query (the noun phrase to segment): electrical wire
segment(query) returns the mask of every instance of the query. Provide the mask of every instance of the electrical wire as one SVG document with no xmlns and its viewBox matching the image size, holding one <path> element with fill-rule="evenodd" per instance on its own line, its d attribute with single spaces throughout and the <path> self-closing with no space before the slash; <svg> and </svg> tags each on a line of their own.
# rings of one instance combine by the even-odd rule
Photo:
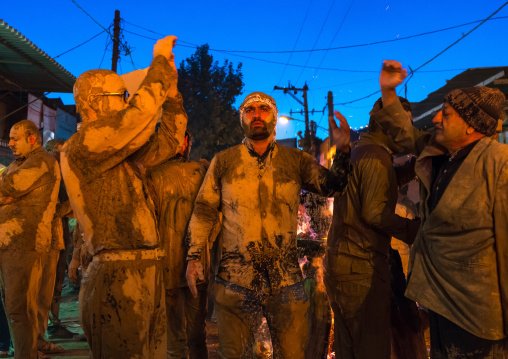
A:
<svg viewBox="0 0 508 359">
<path fill-rule="evenodd" d="M 300 29 L 296 40 L 293 47 L 293 51 L 295 49 L 300 37 L 305 23 L 310 9 L 313 1 L 310 1 L 309 5 L 305 14 L 304 19 L 300 27 Z M 279 84 L 282 80 L 290 61 L 291 61 L 293 54 L 293 52 L 291 52 L 290 56 L 287 62 L 286 63 L 281 75 L 279 79 L 276 83 Z M 274 90 L 273 89 L 271 93 L 273 93 Z"/>
<path fill-rule="evenodd" d="M 313 45 L 314 50 L 316 46 L 326 24 L 331 13 L 331 11 L 335 3 L 335 0 L 333 0 L 328 12 L 319 32 Z M 309 52 L 309 54 L 306 61 L 304 66 L 307 66 L 313 53 L 314 52 Z M 302 75 L 305 70 L 303 67 L 295 83 L 298 83 Z"/>
<path fill-rule="evenodd" d="M 354 0 L 352 0 L 349 7 L 348 7 L 347 11 L 338 28 L 335 34 L 330 43 L 329 47 L 332 45 L 339 33 L 345 21 L 348 16 L 354 2 Z M 330 50 L 326 51 L 321 60 L 318 67 L 315 72 L 313 76 L 313 78 L 315 78 L 325 59 L 329 51 Z"/>
<path fill-rule="evenodd" d="M 76 49 L 89 42 L 94 39 L 106 31 L 104 30 L 99 33 L 95 35 L 89 39 L 78 45 L 58 55 L 52 58 L 54 58 L 55 59 Z"/>
<path fill-rule="evenodd" d="M 409 77 L 407 81 L 409 81 L 412 77 L 415 72 L 420 70 L 423 67 L 427 65 L 459 42 L 470 34 L 477 29 L 492 17 L 508 4 L 506 1 L 505 3 L 490 15 L 490 16 L 483 20 L 476 26 L 457 40 L 448 46 L 443 50 L 429 60 L 424 63 L 411 72 Z M 363 97 L 347 102 L 334 104 L 335 105 L 344 105 L 349 104 L 363 100 L 368 98 L 380 92 L 380 90 L 376 91 Z"/>
</svg>

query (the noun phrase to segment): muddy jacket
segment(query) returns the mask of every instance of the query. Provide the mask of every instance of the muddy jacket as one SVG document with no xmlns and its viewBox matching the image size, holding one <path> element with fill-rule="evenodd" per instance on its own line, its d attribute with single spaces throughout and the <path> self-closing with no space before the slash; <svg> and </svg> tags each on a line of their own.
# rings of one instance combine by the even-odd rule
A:
<svg viewBox="0 0 508 359">
<path fill-rule="evenodd" d="M 186 267 L 187 241 L 187 230 L 195 199 L 202 183 L 206 172 L 205 164 L 198 162 L 187 162 L 181 156 L 155 167 L 147 175 L 148 184 L 155 206 L 158 219 L 161 242 L 161 247 L 165 250 L 166 256 L 164 260 L 164 277 L 165 289 L 172 289 L 187 286 L 185 275 Z M 207 269 L 207 263 L 202 266 Z"/>
<path fill-rule="evenodd" d="M 25 158 L 15 160 L 5 169 L 0 177 L 0 200 L 9 197 L 14 199 L 11 203 L 0 205 L 0 250 L 13 250 L 34 251 L 45 253 L 49 250 L 52 236 L 51 225 L 55 213 L 61 176 L 57 162 L 53 156 L 45 152 L 42 146 L 30 152 Z"/>
<path fill-rule="evenodd" d="M 63 176 L 74 213 L 85 233 L 85 247 L 90 254 L 95 254 L 102 250 L 154 248 L 158 246 L 158 238 L 153 203 L 148 194 L 144 181 L 143 171 L 174 156 L 182 145 L 187 118 L 183 108 L 181 97 L 166 99 L 168 88 L 176 85 L 168 62 L 161 55 L 154 59 L 145 79 L 127 107 L 112 118 L 100 118 L 95 121 L 87 123 L 65 143 L 61 153 L 61 164 Z M 158 112 L 163 104 L 163 117 L 159 131 L 154 134 Z"/>
<path fill-rule="evenodd" d="M 362 134 L 352 151 L 351 162 L 353 168 L 348 185 L 342 195 L 336 195 L 334 201 L 333 219 L 328 236 L 327 245 L 327 274 L 347 280 L 348 275 L 356 274 L 372 275 L 375 266 L 379 264 L 388 268 L 387 258 L 392 236 L 407 242 L 412 242 L 418 229 L 419 222 L 404 218 L 394 214 L 398 195 L 397 176 L 394 168 L 390 150 L 379 141 L 373 134 Z M 334 260 L 336 255 L 346 255 L 339 261 Z"/>
<path fill-rule="evenodd" d="M 330 171 L 319 165 L 312 156 L 300 150 L 285 147 L 273 142 L 261 157 L 253 149 L 247 139 L 244 143 L 218 153 L 213 159 L 197 198 L 190 224 L 191 240 L 188 259 L 198 259 L 203 251 L 210 231 L 219 211 L 223 213 L 222 224 L 222 258 L 220 263 L 218 276 L 247 289 L 258 290 L 269 287 L 272 292 L 301 281 L 302 277 L 297 258 L 297 217 L 301 188 L 328 197 L 346 186 L 349 172 L 349 155 L 338 151 Z"/>
<path fill-rule="evenodd" d="M 476 336 L 492 340 L 500 339 L 508 335 L 508 146 L 496 142 L 484 136 L 474 147 L 456 172 L 434 210 L 429 214 L 427 203 L 430 194 L 433 157 L 443 155 L 445 150 L 437 144 L 432 136 L 414 128 L 404 114 L 399 102 L 384 108 L 375 114 L 377 122 L 389 131 L 393 138 L 408 151 L 417 154 L 416 172 L 421 181 L 421 209 L 422 224 L 411 253 L 409 281 L 406 296 L 439 314 Z"/>
</svg>

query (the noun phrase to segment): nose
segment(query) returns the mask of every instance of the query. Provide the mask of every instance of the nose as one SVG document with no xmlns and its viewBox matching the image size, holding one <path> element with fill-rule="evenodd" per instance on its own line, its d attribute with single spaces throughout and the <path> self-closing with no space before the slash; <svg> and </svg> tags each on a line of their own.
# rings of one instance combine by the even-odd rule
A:
<svg viewBox="0 0 508 359">
<path fill-rule="evenodd" d="M 11 140 L 9 142 L 9 147 L 13 147 L 14 146 L 14 142 L 15 141 Z"/>
<path fill-rule="evenodd" d="M 261 116 L 261 109 L 259 108 L 255 108 L 253 114 L 253 118 L 260 118 Z"/>
<path fill-rule="evenodd" d="M 434 124 L 438 124 L 442 122 L 442 110 L 438 112 L 434 117 L 432 121 Z"/>
</svg>

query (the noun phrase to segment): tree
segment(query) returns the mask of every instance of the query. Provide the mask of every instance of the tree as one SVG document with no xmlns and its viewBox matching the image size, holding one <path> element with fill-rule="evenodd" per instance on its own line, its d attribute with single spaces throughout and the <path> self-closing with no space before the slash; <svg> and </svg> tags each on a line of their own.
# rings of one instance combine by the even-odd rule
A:
<svg viewBox="0 0 508 359">
<path fill-rule="evenodd" d="M 188 116 L 188 128 L 193 137 L 191 156 L 194 159 L 205 158 L 209 160 L 219 151 L 240 143 L 243 138 L 243 131 L 241 127 L 238 112 L 233 106 L 236 99 L 242 92 L 244 86 L 241 62 L 235 68 L 231 62 L 225 60 L 223 65 L 219 66 L 218 61 L 213 62 L 213 56 L 209 54 L 209 46 L 206 44 L 198 47 L 195 53 L 189 58 L 181 62 L 178 71 L 179 78 L 178 83 L 178 88 L 182 95 L 184 106 Z"/>
</svg>

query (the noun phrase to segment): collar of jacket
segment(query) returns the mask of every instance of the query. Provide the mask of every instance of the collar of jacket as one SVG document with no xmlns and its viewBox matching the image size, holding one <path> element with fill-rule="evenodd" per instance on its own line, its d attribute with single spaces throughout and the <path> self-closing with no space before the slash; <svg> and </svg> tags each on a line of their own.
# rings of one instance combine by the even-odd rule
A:
<svg viewBox="0 0 508 359">
<path fill-rule="evenodd" d="M 253 146 L 251 142 L 246 136 L 242 142 L 246 147 L 248 150 L 249 154 L 253 157 L 257 157 L 259 161 L 263 161 L 270 153 L 274 148 L 275 146 L 275 139 L 272 139 L 268 145 L 266 151 L 261 155 L 260 155 L 255 151 Z"/>
<path fill-rule="evenodd" d="M 38 153 L 43 152 L 44 152 L 43 146 L 38 146 L 38 147 L 34 149 L 25 156 L 23 157 L 18 157 L 16 158 L 16 162 L 20 164 L 21 163 L 22 163 L 31 156 Z"/>
<path fill-rule="evenodd" d="M 380 136 L 375 136 L 377 135 L 376 131 L 375 133 L 361 133 L 357 145 L 366 144 L 373 144 L 378 145 L 382 147 L 387 151 L 389 155 L 393 155 L 393 152 L 388 146 L 384 144 Z"/>
</svg>

